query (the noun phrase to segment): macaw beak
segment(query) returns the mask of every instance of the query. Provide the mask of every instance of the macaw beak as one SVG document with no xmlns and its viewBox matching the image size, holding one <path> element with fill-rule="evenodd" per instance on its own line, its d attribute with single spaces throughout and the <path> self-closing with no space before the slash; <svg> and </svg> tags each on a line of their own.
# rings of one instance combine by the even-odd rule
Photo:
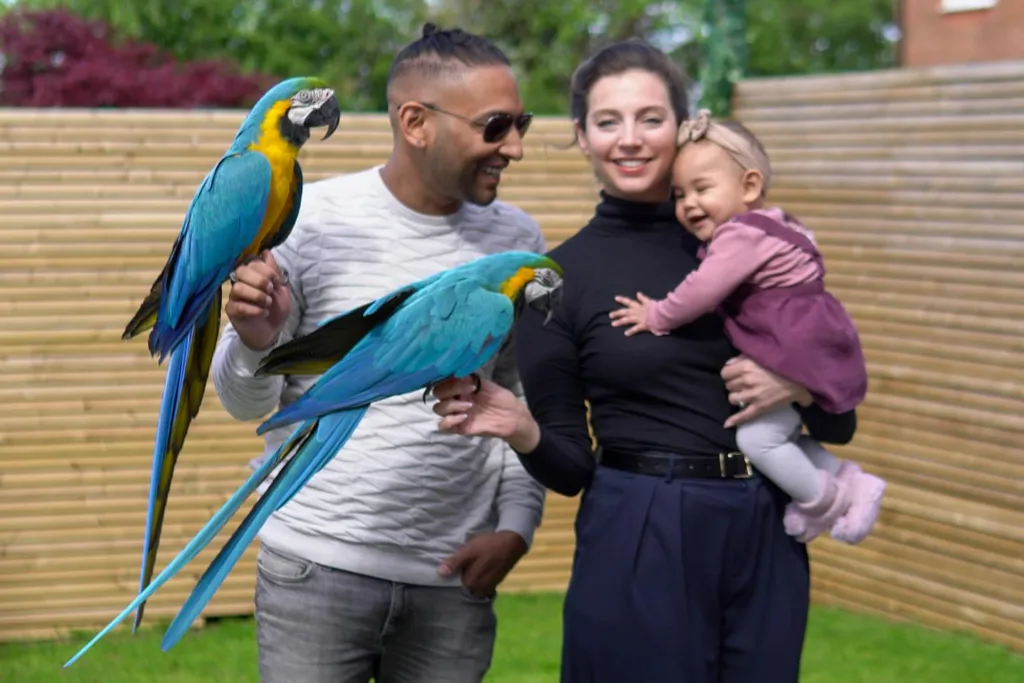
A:
<svg viewBox="0 0 1024 683">
<path fill-rule="evenodd" d="M 545 314 L 543 325 L 547 325 L 553 317 L 555 309 L 561 305 L 563 288 L 560 283 L 556 288 L 552 289 L 542 296 L 531 300 L 527 303 L 530 307 L 539 312 Z"/>
<path fill-rule="evenodd" d="M 341 116 L 340 108 L 336 96 L 332 90 L 329 96 L 320 103 L 307 117 L 304 123 L 308 128 L 327 126 L 327 131 L 321 140 L 326 140 L 335 132 L 339 125 Z"/>
<path fill-rule="evenodd" d="M 561 305 L 563 290 L 563 282 L 560 276 L 552 269 L 543 273 L 541 277 L 542 282 L 534 281 L 527 283 L 519 299 L 528 307 L 545 315 L 543 323 L 545 325 L 549 323 L 553 316 L 555 309 Z M 517 312 L 522 313 L 522 303 Z"/>
</svg>

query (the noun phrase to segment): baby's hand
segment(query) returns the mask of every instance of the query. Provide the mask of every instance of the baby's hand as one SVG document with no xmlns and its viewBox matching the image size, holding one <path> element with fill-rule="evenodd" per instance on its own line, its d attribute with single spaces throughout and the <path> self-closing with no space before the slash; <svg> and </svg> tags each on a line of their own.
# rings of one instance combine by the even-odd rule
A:
<svg viewBox="0 0 1024 683">
<path fill-rule="evenodd" d="M 646 322 L 648 309 L 652 300 L 639 291 L 637 295 L 638 301 L 622 296 L 616 296 L 614 300 L 625 307 L 610 312 L 613 327 L 630 326 L 625 332 L 625 336 L 631 336 L 640 332 L 651 331 Z"/>
</svg>

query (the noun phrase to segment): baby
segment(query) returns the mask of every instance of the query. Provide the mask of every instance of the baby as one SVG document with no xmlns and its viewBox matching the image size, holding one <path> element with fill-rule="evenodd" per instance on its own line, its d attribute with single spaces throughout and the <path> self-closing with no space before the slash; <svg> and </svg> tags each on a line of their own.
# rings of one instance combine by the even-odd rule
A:
<svg viewBox="0 0 1024 683">
<path fill-rule="evenodd" d="M 678 220 L 705 244 L 700 251 L 701 265 L 663 299 L 615 297 L 625 307 L 611 312 L 613 326 L 628 326 L 627 335 L 647 330 L 659 336 L 717 309 L 732 343 L 745 356 L 774 373 L 808 389 L 817 404 L 826 412 L 841 413 L 853 409 L 866 397 L 867 375 L 857 332 L 844 307 L 823 288 L 824 266 L 812 236 L 796 219 L 777 208 L 763 208 L 772 172 L 764 147 L 748 129 L 734 121 L 713 121 L 705 109 L 695 119 L 681 124 L 678 140 L 679 151 L 673 165 L 673 192 Z M 801 434 L 801 418 L 790 404 L 738 426 L 737 445 L 757 469 L 792 497 L 783 519 L 787 533 L 806 543 L 827 529 L 836 540 L 856 544 L 868 534 L 876 521 L 886 483 L 849 461 L 841 461 L 812 438 Z"/>
</svg>

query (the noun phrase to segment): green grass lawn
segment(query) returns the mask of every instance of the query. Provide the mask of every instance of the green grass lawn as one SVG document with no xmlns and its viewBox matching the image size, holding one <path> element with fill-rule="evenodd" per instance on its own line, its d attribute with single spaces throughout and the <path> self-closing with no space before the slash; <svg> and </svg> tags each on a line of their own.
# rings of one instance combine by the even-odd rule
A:
<svg viewBox="0 0 1024 683">
<path fill-rule="evenodd" d="M 936 632 L 916 625 L 892 623 L 875 618 L 815 607 L 812 612 L 804 659 L 802 683 L 1021 683 L 1024 679 L 1024 657 L 965 635 Z M 126 629 L 103 640 L 69 670 L 60 666 L 84 641 L 85 635 L 72 641 L 0 645 L 0 680 L 9 683 L 214 683 L 257 681 L 254 624 L 250 619 L 226 620 L 190 634 L 168 654 L 158 650 L 162 629 L 146 629 L 133 638 Z M 504 595 L 498 600 L 499 634 L 493 667 L 487 680 L 496 683 L 528 683 L 557 681 L 559 656 L 561 595 Z"/>
</svg>

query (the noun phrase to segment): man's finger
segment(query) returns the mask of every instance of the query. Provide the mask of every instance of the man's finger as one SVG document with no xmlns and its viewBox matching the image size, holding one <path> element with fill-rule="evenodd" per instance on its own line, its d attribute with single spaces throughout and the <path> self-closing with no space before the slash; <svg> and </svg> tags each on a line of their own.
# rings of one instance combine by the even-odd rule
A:
<svg viewBox="0 0 1024 683">
<path fill-rule="evenodd" d="M 275 272 L 270 270 L 265 264 L 259 263 L 249 266 L 241 266 L 234 271 L 234 277 L 233 282 L 237 284 L 246 284 L 257 289 L 268 292 L 272 292 L 278 277 Z"/>
<path fill-rule="evenodd" d="M 243 282 L 239 281 L 232 289 L 229 297 L 229 301 L 241 303 L 245 303 L 260 307 L 270 307 L 273 302 L 272 297 L 263 290 L 252 286 Z"/>
<path fill-rule="evenodd" d="M 232 318 L 244 319 L 251 318 L 265 317 L 270 314 L 267 309 L 250 304 L 236 301 L 229 301 L 225 307 L 225 313 Z"/>
<path fill-rule="evenodd" d="M 462 569 L 476 557 L 476 553 L 471 540 L 461 546 L 458 550 L 443 560 L 439 568 L 439 574 L 443 576 L 449 576 Z"/>
<path fill-rule="evenodd" d="M 486 569 L 483 562 L 473 562 L 468 564 L 463 570 L 462 575 L 462 583 L 474 593 L 481 592 L 486 583 L 485 579 Z"/>
</svg>

